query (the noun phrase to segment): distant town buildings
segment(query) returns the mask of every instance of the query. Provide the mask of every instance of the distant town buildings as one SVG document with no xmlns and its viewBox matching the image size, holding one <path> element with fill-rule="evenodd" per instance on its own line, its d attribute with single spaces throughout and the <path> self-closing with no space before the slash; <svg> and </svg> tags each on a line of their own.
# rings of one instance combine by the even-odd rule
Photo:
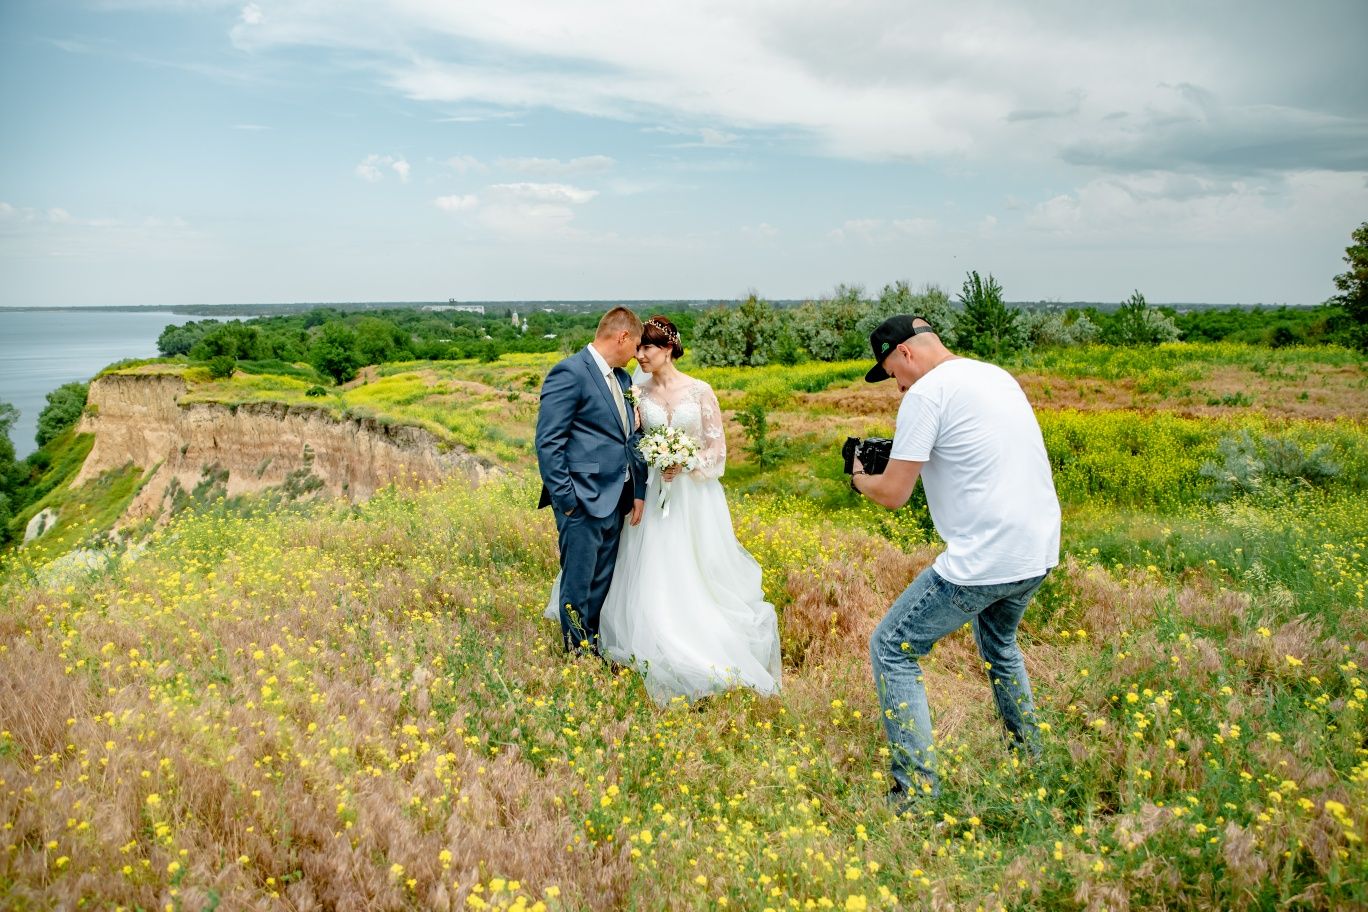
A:
<svg viewBox="0 0 1368 912">
<path fill-rule="evenodd" d="M 448 304 L 442 305 L 438 304 L 430 305 L 423 305 L 420 310 L 428 312 L 451 311 L 474 313 L 483 315 L 485 312 L 485 306 L 480 304 L 460 304 L 451 299 Z"/>
</svg>

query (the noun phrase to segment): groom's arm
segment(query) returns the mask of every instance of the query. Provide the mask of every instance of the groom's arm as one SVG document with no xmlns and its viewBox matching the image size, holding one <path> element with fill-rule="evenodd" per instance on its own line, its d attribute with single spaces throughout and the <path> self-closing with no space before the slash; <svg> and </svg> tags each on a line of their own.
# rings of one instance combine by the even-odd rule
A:
<svg viewBox="0 0 1368 912">
<path fill-rule="evenodd" d="M 639 446 L 643 431 L 639 423 L 639 419 L 633 419 L 638 421 L 637 426 L 628 439 L 628 455 L 633 486 L 633 495 L 635 500 L 641 501 L 645 498 L 646 481 L 648 473 L 646 462 L 640 451 Z"/>
<path fill-rule="evenodd" d="M 579 404 L 579 387 L 569 369 L 562 363 L 552 367 L 543 384 L 536 427 L 535 442 L 539 472 L 554 505 L 564 515 L 576 510 L 578 503 L 571 481 L 566 452 L 570 430 Z"/>
</svg>

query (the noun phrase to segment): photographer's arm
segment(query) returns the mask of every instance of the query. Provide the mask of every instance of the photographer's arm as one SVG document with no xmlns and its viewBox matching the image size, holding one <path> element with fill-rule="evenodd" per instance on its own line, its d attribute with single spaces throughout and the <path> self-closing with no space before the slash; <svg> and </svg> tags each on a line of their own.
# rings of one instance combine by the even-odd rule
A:
<svg viewBox="0 0 1368 912">
<path fill-rule="evenodd" d="M 863 495 L 874 502 L 891 510 L 897 509 L 904 505 L 910 498 L 924 463 L 897 459 L 890 459 L 883 473 L 879 475 L 866 474 L 857 456 L 854 462 L 853 486 Z"/>
</svg>

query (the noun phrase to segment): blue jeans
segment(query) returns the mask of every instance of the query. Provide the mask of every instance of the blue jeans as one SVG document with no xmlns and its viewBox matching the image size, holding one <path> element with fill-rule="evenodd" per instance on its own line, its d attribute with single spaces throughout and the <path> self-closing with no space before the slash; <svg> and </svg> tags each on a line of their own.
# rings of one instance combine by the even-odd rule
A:
<svg viewBox="0 0 1368 912">
<path fill-rule="evenodd" d="M 918 660 L 927 655 L 938 640 L 969 622 L 987 669 L 999 715 L 1015 744 L 1037 754 L 1039 745 L 1032 694 L 1024 662 L 1015 634 L 1028 604 L 1046 575 L 1003 584 L 965 587 L 944 579 L 930 567 L 921 573 L 895 601 L 871 638 L 871 661 L 886 733 L 892 747 L 894 792 L 939 794 L 929 707 Z"/>
</svg>

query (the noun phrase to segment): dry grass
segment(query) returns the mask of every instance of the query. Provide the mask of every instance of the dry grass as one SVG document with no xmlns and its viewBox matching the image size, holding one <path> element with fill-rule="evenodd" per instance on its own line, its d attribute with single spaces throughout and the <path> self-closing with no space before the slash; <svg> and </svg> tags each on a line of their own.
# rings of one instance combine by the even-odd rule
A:
<svg viewBox="0 0 1368 912">
<path fill-rule="evenodd" d="M 1036 408 L 1099 411 L 1122 409 L 1164 410 L 1186 417 L 1232 416 L 1256 413 L 1272 418 L 1323 420 L 1345 417 L 1360 421 L 1368 419 L 1368 387 L 1361 366 L 1307 365 L 1299 370 L 1258 372 L 1238 365 L 1212 366 L 1199 378 L 1183 383 L 1180 389 L 1160 388 L 1144 390 L 1136 377 L 1104 379 L 1023 372 L 1014 375 Z M 900 396 L 894 384 L 853 383 L 810 394 L 797 394 L 803 409 L 844 416 L 886 419 L 896 411 Z"/>
<path fill-rule="evenodd" d="M 763 503 L 737 504 L 738 528 L 776 580 L 788 669 L 780 699 L 732 693 L 689 709 L 655 710 L 632 674 L 555 655 L 556 634 L 538 613 L 555 561 L 550 522 L 527 508 L 529 489 L 517 485 L 474 493 L 456 488 L 384 495 L 357 511 L 294 516 L 189 516 L 170 526 L 137 562 L 58 590 L 10 581 L 0 627 L 0 818 L 0 890 L 9 908 L 75 907 L 92 901 L 131 908 L 389 909 L 475 907 L 597 909 L 751 907 L 817 904 L 929 907 L 1251 907 L 1265 904 L 1268 878 L 1321 897 L 1303 906 L 1334 908 L 1363 858 L 1344 821 L 1360 827 L 1364 783 L 1327 763 L 1329 746 L 1359 730 L 1294 729 L 1262 692 L 1338 680 L 1348 655 L 1368 663 L 1368 649 L 1283 612 L 1276 598 L 1232 592 L 1201 573 L 1177 582 L 1070 560 L 1022 635 L 1044 715 L 1054 727 L 1043 764 L 1018 769 L 1005 750 L 972 642 L 963 630 L 942 642 L 925 663 L 947 778 L 947 830 L 889 817 L 881 808 L 884 739 L 876 723 L 866 642 L 887 604 L 934 555 L 926 546 L 905 552 L 864 531 L 814 526 Z M 1182 853 L 1227 872 L 1219 879 L 1197 874 Z M 1212 769 L 1252 770 L 1251 787 Z M 1219 710 L 1202 702 L 1232 684 Z M 1140 709 L 1149 735 L 1130 735 Z M 1198 818 L 1218 840 L 1193 832 Z"/>
</svg>

